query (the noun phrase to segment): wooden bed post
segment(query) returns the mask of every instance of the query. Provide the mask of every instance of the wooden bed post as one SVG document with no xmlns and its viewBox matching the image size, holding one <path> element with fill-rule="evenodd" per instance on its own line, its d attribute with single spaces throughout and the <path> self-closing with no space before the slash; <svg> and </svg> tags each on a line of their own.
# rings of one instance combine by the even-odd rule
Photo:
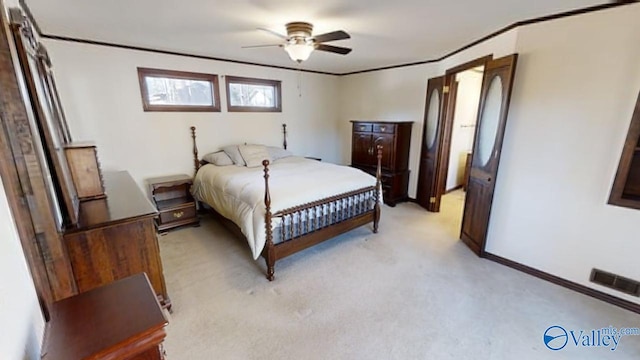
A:
<svg viewBox="0 0 640 360">
<path fill-rule="evenodd" d="M 376 233 L 378 232 L 378 227 L 381 214 L 380 200 L 381 176 L 382 145 L 377 145 L 377 160 L 376 181 L 375 196 L 374 213 L 374 217 L 373 232 Z"/>
<path fill-rule="evenodd" d="M 283 147 L 286 151 L 287 149 L 287 135 L 286 124 L 282 124 L 283 132 Z"/>
<path fill-rule="evenodd" d="M 265 224 L 266 230 L 265 257 L 267 268 L 267 278 L 270 282 L 274 280 L 274 275 L 275 257 L 273 239 L 272 225 L 271 202 L 268 179 L 269 179 L 269 160 L 263 160 L 262 164 L 264 168 L 265 190 L 265 195 L 264 199 L 265 207 Z"/>
<path fill-rule="evenodd" d="M 196 143 L 196 130 L 195 126 L 190 126 L 193 143 L 193 154 L 195 171 L 194 174 L 195 177 L 195 173 L 199 170 L 200 164 L 200 162 L 198 156 L 198 151 Z"/>
</svg>

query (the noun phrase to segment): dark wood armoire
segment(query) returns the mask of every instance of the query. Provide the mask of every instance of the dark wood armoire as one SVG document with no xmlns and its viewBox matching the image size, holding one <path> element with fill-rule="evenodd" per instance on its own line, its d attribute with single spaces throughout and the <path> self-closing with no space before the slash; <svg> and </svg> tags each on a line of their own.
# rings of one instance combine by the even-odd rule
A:
<svg viewBox="0 0 640 360">
<path fill-rule="evenodd" d="M 412 122 L 353 121 L 352 122 L 352 156 L 351 165 L 375 176 L 377 164 L 377 146 L 382 145 L 382 181 L 384 202 L 392 207 L 397 203 L 408 199 L 409 166 L 409 156 Z"/>
</svg>

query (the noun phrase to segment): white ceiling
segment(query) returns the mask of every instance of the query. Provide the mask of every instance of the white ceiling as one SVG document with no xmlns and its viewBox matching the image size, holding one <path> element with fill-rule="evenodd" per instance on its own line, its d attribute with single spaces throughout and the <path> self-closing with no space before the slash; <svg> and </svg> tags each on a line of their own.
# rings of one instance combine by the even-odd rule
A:
<svg viewBox="0 0 640 360">
<path fill-rule="evenodd" d="M 354 0 L 295 1 L 291 0 L 25 0 L 41 30 L 45 34 L 165 50 L 274 65 L 296 67 L 281 48 L 240 49 L 244 45 L 279 43 L 279 38 L 255 29 L 264 27 L 285 33 L 284 24 L 291 21 L 307 21 L 315 24 L 314 35 L 340 29 L 350 32 L 351 39 L 329 43 L 353 48 L 351 54 L 345 56 L 315 51 L 301 68 L 336 73 L 342 73 L 437 58 L 515 22 L 523 20 L 605 3 L 606 0 Z"/>
</svg>

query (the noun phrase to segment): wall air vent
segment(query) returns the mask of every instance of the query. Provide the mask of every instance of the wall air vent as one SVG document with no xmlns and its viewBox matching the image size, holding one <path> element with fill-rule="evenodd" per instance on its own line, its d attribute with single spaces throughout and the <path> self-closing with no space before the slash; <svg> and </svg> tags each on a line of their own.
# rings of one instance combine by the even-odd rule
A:
<svg viewBox="0 0 640 360">
<path fill-rule="evenodd" d="M 597 269 L 593 268 L 591 274 L 590 281 L 600 285 L 620 291 L 627 294 L 640 297 L 640 282 L 614 274 Z"/>
</svg>

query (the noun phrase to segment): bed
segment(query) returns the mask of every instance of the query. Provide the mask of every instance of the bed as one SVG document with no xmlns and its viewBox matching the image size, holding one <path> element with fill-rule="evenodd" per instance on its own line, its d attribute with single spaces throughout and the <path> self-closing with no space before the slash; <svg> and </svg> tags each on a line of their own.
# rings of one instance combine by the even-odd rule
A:
<svg viewBox="0 0 640 360">
<path fill-rule="evenodd" d="M 380 217 L 381 197 L 381 147 L 378 148 L 378 165 L 376 178 L 358 169 L 299 157 L 291 156 L 271 161 L 264 159 L 259 167 L 229 166 L 216 166 L 198 158 L 195 127 L 191 126 L 194 164 L 196 173 L 192 190 L 195 200 L 208 205 L 214 213 L 221 216 L 234 232 L 245 238 L 256 260 L 260 255 L 265 258 L 267 269 L 266 276 L 269 281 L 274 280 L 275 261 L 363 225 L 373 223 L 373 232 L 377 234 Z M 283 125 L 284 140 L 282 148 L 286 149 L 286 125 Z"/>
</svg>

